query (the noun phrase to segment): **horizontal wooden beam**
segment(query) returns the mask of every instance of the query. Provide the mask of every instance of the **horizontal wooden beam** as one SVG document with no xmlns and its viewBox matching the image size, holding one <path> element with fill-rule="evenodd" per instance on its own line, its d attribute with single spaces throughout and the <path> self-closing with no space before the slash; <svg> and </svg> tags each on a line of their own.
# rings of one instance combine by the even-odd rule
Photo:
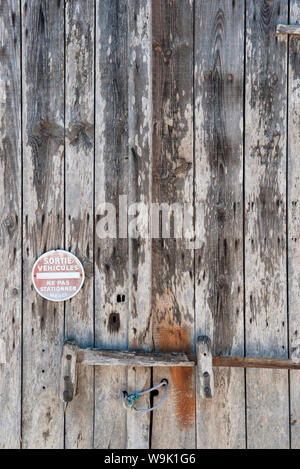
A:
<svg viewBox="0 0 300 469">
<path fill-rule="evenodd" d="M 104 366 L 133 366 L 166 367 L 189 367 L 196 366 L 197 362 L 197 356 L 183 353 L 162 353 L 140 352 L 109 350 L 89 349 L 78 349 L 77 362 L 82 364 L 95 366 L 99 365 Z M 212 361 L 213 367 L 250 368 L 285 369 L 300 370 L 300 361 L 293 360 L 262 358 L 236 357 L 223 357 L 213 357 Z"/>
<path fill-rule="evenodd" d="M 276 33 L 279 34 L 285 34 L 296 35 L 300 35 L 300 25 L 290 25 L 278 24 L 276 29 Z"/>
<path fill-rule="evenodd" d="M 136 366 L 151 367 L 155 366 L 162 367 L 172 367 L 176 366 L 181 367 L 189 367 L 195 365 L 195 361 L 190 359 L 185 353 L 156 353 L 138 352 L 109 350 L 89 349 L 79 349 L 78 351 L 77 362 L 87 365 L 116 366 Z"/>
</svg>

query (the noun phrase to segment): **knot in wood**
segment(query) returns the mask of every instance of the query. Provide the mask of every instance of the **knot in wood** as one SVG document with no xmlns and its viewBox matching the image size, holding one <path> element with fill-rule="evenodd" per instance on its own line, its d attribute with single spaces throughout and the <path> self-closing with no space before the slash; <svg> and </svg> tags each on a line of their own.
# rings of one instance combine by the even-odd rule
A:
<svg viewBox="0 0 300 469">
<path fill-rule="evenodd" d="M 218 281 L 219 288 L 221 289 L 227 286 L 227 280 L 225 275 L 220 275 Z"/>
<path fill-rule="evenodd" d="M 14 231 L 15 229 L 15 221 L 13 217 L 14 216 L 7 216 L 4 221 L 4 225 L 8 232 L 10 233 Z"/>
<path fill-rule="evenodd" d="M 223 204 L 218 204 L 217 207 L 217 213 L 219 217 L 224 217 L 225 215 L 225 205 Z"/>
</svg>

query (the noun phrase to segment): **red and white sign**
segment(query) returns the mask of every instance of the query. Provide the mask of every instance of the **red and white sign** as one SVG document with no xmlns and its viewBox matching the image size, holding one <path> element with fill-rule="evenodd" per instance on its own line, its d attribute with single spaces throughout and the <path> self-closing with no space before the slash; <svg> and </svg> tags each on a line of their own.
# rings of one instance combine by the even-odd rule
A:
<svg viewBox="0 0 300 469">
<path fill-rule="evenodd" d="M 84 270 L 82 265 L 78 258 L 68 251 L 60 250 L 54 250 L 45 253 L 38 258 L 33 267 L 32 274 L 32 278 L 33 284 L 37 292 L 44 298 L 48 300 L 57 302 L 61 301 L 65 301 L 71 298 L 79 292 L 84 282 Z"/>
</svg>

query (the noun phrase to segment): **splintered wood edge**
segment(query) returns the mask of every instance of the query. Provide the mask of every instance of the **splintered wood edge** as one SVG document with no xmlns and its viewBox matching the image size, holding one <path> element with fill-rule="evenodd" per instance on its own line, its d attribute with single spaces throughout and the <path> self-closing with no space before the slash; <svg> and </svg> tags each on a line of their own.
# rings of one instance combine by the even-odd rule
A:
<svg viewBox="0 0 300 469">
<path fill-rule="evenodd" d="M 77 357 L 78 347 L 76 342 L 72 341 L 64 342 L 62 353 L 61 362 L 60 392 L 60 397 L 63 402 L 67 403 L 72 401 L 76 393 L 77 377 L 76 371 Z"/>
<path fill-rule="evenodd" d="M 300 25 L 290 25 L 278 24 L 276 29 L 276 33 L 279 34 L 287 34 L 296 35 L 300 35 Z"/>
<path fill-rule="evenodd" d="M 197 372 L 199 385 L 199 389 L 201 397 L 205 399 L 208 398 L 212 398 L 214 394 L 214 379 L 212 358 L 211 349 L 211 341 L 208 337 L 204 336 L 200 336 L 197 340 L 196 348 L 197 352 Z"/>
</svg>

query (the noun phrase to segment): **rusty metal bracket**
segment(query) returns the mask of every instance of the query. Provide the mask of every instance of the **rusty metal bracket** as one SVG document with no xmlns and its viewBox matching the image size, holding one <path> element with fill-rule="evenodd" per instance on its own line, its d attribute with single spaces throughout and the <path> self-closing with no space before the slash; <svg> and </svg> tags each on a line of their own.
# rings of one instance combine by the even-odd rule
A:
<svg viewBox="0 0 300 469">
<path fill-rule="evenodd" d="M 210 338 L 206 336 L 198 336 L 196 347 L 197 355 L 192 355 L 185 353 L 166 353 L 125 351 L 93 349 L 82 349 L 73 341 L 66 341 L 63 347 L 61 365 L 60 392 L 60 396 L 63 402 L 67 403 L 72 401 L 76 393 L 77 364 L 92 366 L 122 366 L 165 367 L 197 367 L 197 378 L 199 393 L 202 398 L 212 398 L 214 394 L 214 380 L 213 367 L 241 368 L 256 368 L 275 369 L 300 370 L 300 359 L 289 360 L 285 359 L 212 356 L 212 346 Z"/>
</svg>

